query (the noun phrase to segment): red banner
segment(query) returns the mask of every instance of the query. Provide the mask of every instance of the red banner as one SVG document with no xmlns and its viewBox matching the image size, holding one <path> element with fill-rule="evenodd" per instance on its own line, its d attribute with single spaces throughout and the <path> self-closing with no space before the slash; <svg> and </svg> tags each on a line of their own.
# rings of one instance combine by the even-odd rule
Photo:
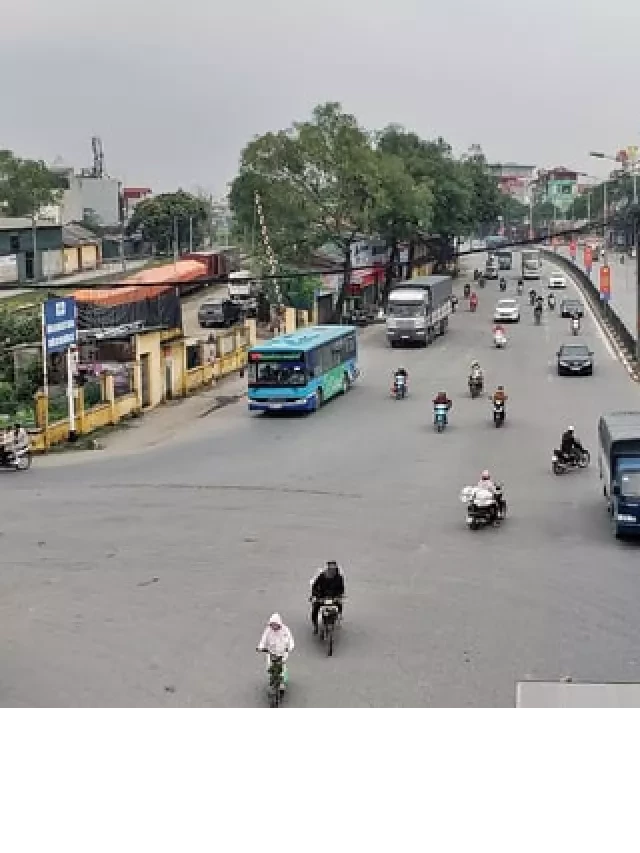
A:
<svg viewBox="0 0 640 853">
<path fill-rule="evenodd" d="M 575 240 L 570 241 L 570 253 L 572 260 L 576 260 L 577 250 L 577 244 Z"/>
<path fill-rule="evenodd" d="M 592 258 L 592 249 L 590 245 L 585 245 L 583 252 L 583 264 L 585 268 L 591 268 L 593 259 Z"/>
<path fill-rule="evenodd" d="M 611 283 L 610 268 L 608 265 L 604 265 L 600 269 L 599 282 L 600 298 L 609 301 L 611 292 Z"/>
</svg>

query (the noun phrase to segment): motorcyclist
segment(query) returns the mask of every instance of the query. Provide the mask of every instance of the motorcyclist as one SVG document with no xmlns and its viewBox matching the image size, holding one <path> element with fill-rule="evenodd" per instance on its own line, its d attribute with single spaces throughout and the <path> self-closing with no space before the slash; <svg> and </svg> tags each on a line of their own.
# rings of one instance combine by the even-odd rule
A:
<svg viewBox="0 0 640 853">
<path fill-rule="evenodd" d="M 294 649 L 295 645 L 292 633 L 288 627 L 283 622 L 279 613 L 273 613 L 270 618 L 256 649 L 259 652 L 266 652 L 266 668 L 268 673 L 271 662 L 269 658 L 273 655 L 282 657 L 283 661 L 283 683 L 286 684 L 288 680 L 288 671 L 286 666 L 286 662 L 290 654 Z"/>
<path fill-rule="evenodd" d="M 478 381 L 483 384 L 484 380 L 484 376 L 483 371 L 478 361 L 474 360 L 470 365 L 469 382 Z"/>
<path fill-rule="evenodd" d="M 20 423 L 16 422 L 12 430 L 6 432 L 4 442 L 4 452 L 3 457 L 5 462 L 15 459 L 17 453 L 28 448 L 29 442 L 27 431 L 22 427 Z"/>
<path fill-rule="evenodd" d="M 501 290 L 505 290 L 506 288 L 506 279 L 503 275 L 500 279 L 499 284 Z"/>
<path fill-rule="evenodd" d="M 448 410 L 452 409 L 452 402 L 445 391 L 439 391 L 437 395 L 432 400 L 433 406 L 446 405 Z"/>
<path fill-rule="evenodd" d="M 394 383 L 398 377 L 403 377 L 406 385 L 408 382 L 408 372 L 405 368 L 401 366 L 395 370 L 393 375 Z"/>
<path fill-rule="evenodd" d="M 497 518 L 497 514 L 501 507 L 502 507 L 503 501 L 501 490 L 498 489 L 491 476 L 489 471 L 485 469 L 482 473 L 479 481 L 476 487 L 477 491 L 484 491 L 488 492 L 492 495 L 495 502 L 496 512 L 496 520 Z"/>
<path fill-rule="evenodd" d="M 571 316 L 570 325 L 572 332 L 574 328 L 578 331 L 580 330 L 580 318 L 579 314 L 576 310 Z"/>
<path fill-rule="evenodd" d="M 534 303 L 535 305 L 537 294 L 535 289 L 531 288 L 529 292 L 529 297 L 530 303 L 533 307 Z"/>
<path fill-rule="evenodd" d="M 502 385 L 499 385 L 494 393 L 491 398 L 492 403 L 496 404 L 500 404 L 506 408 L 506 402 L 508 398 L 506 394 Z"/>
<path fill-rule="evenodd" d="M 313 580 L 311 586 L 311 599 L 312 603 L 311 618 L 314 634 L 318 634 L 318 616 L 324 599 L 335 599 L 339 614 L 342 614 L 342 599 L 345 594 L 345 587 L 344 578 L 336 561 L 328 561 L 325 568 L 320 571 Z"/>
<path fill-rule="evenodd" d="M 575 436 L 575 429 L 571 424 L 562 435 L 560 451 L 566 459 L 577 458 L 579 454 L 583 453 L 584 449 Z"/>
<path fill-rule="evenodd" d="M 521 295 L 523 291 L 523 279 L 519 277 L 517 285 L 517 295 Z"/>
<path fill-rule="evenodd" d="M 468 281 L 464 285 L 464 298 L 467 299 L 470 297 L 471 289 L 471 285 Z"/>
<path fill-rule="evenodd" d="M 478 298 L 477 294 L 474 290 L 470 296 L 470 306 L 472 310 L 476 310 L 478 303 Z"/>
<path fill-rule="evenodd" d="M 493 329 L 493 333 L 494 339 L 499 336 L 501 336 L 506 337 L 506 333 L 503 325 L 499 324 L 496 324 Z"/>
<path fill-rule="evenodd" d="M 553 293 L 549 293 L 548 296 L 548 306 L 550 310 L 554 310 L 555 308 L 555 294 Z"/>
</svg>

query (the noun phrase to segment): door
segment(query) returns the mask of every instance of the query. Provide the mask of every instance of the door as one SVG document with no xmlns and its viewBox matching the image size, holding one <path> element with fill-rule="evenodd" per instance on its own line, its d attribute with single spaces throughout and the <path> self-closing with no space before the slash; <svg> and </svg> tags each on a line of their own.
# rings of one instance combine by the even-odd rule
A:
<svg viewBox="0 0 640 853">
<path fill-rule="evenodd" d="M 146 353 L 141 356 L 141 387 L 142 407 L 148 407 L 151 405 L 150 388 L 150 354 Z"/>
<path fill-rule="evenodd" d="M 171 360 L 167 360 L 165 363 L 165 398 L 168 400 L 172 399 L 173 391 L 173 364 Z"/>
<path fill-rule="evenodd" d="M 35 272 L 34 255 L 33 251 L 26 251 L 25 254 L 25 276 L 26 280 L 35 280 Z"/>
</svg>

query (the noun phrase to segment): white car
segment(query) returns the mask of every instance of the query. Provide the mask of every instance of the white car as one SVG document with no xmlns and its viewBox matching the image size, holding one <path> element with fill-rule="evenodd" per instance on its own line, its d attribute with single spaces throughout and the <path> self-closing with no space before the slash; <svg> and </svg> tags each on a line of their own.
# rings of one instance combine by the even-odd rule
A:
<svg viewBox="0 0 640 853">
<path fill-rule="evenodd" d="M 509 298 L 510 299 L 502 299 L 497 302 L 494 312 L 494 322 L 520 322 L 520 305 L 518 300 Z"/>
<path fill-rule="evenodd" d="M 567 285 L 565 276 L 561 274 L 554 274 L 549 275 L 548 288 L 553 289 L 565 289 Z"/>
</svg>

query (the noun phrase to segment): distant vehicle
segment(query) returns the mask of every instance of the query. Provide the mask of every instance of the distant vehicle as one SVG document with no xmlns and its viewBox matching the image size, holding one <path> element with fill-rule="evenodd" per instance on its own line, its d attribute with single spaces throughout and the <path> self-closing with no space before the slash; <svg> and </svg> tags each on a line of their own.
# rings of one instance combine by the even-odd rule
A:
<svg viewBox="0 0 640 853">
<path fill-rule="evenodd" d="M 218 300 L 203 303 L 199 308 L 198 313 L 198 319 L 199 325 L 203 328 L 228 328 L 243 321 L 246 315 L 243 307 L 230 300 Z"/>
<path fill-rule="evenodd" d="M 281 335 L 250 349 L 248 355 L 248 411 L 316 411 L 328 400 L 337 395 L 346 393 L 358 377 L 356 328 L 352 326 L 329 325 L 308 327 L 289 334 Z"/>
<path fill-rule="evenodd" d="M 387 306 L 386 333 L 390 346 L 395 347 L 400 343 L 417 343 L 426 346 L 438 336 L 444 334 L 448 327 L 448 318 L 452 311 L 452 280 L 450 276 L 433 276 L 415 277 L 391 289 Z"/>
<path fill-rule="evenodd" d="M 603 490 L 611 520 L 612 531 L 617 538 L 625 534 L 640 534 L 640 412 L 630 411 L 617 411 L 600 417 L 598 428 L 599 442 L 598 463 L 600 480 L 603 480 Z"/>
<path fill-rule="evenodd" d="M 542 262 L 539 249 L 523 249 L 521 253 L 522 273 L 523 280 L 537 280 L 541 278 Z"/>
<path fill-rule="evenodd" d="M 494 312 L 494 322 L 520 322 L 520 305 L 517 299 L 508 298 L 510 299 L 502 299 L 497 302 Z"/>
<path fill-rule="evenodd" d="M 505 249 L 498 249 L 495 254 L 498 260 L 499 268 L 501 270 L 511 270 L 513 263 L 513 255 L 511 250 Z"/>
<path fill-rule="evenodd" d="M 499 266 L 497 258 L 491 254 L 487 260 L 485 268 L 484 278 L 491 280 L 498 279 L 499 275 Z"/>
<path fill-rule="evenodd" d="M 564 275 L 558 273 L 554 273 L 549 276 L 548 284 L 548 288 L 553 289 L 566 289 L 566 279 Z"/>
<path fill-rule="evenodd" d="M 563 299 L 560 304 L 560 313 L 561 317 L 566 318 L 572 317 L 576 312 L 580 318 L 584 316 L 584 306 L 581 300 L 573 298 L 569 299 Z"/>
<path fill-rule="evenodd" d="M 260 287 L 253 274 L 247 270 L 241 270 L 229 274 L 228 289 L 228 295 L 230 300 L 238 303 L 244 307 L 248 316 L 255 316 L 257 312 L 258 302 L 258 295 L 260 291 Z"/>
<path fill-rule="evenodd" d="M 484 245 L 488 251 L 492 252 L 499 249 L 504 247 L 510 241 L 504 236 L 491 236 L 486 238 Z"/>
<path fill-rule="evenodd" d="M 558 375 L 579 375 L 581 374 L 592 375 L 594 366 L 593 353 L 586 344 L 563 344 L 557 352 L 557 369 Z"/>
</svg>

